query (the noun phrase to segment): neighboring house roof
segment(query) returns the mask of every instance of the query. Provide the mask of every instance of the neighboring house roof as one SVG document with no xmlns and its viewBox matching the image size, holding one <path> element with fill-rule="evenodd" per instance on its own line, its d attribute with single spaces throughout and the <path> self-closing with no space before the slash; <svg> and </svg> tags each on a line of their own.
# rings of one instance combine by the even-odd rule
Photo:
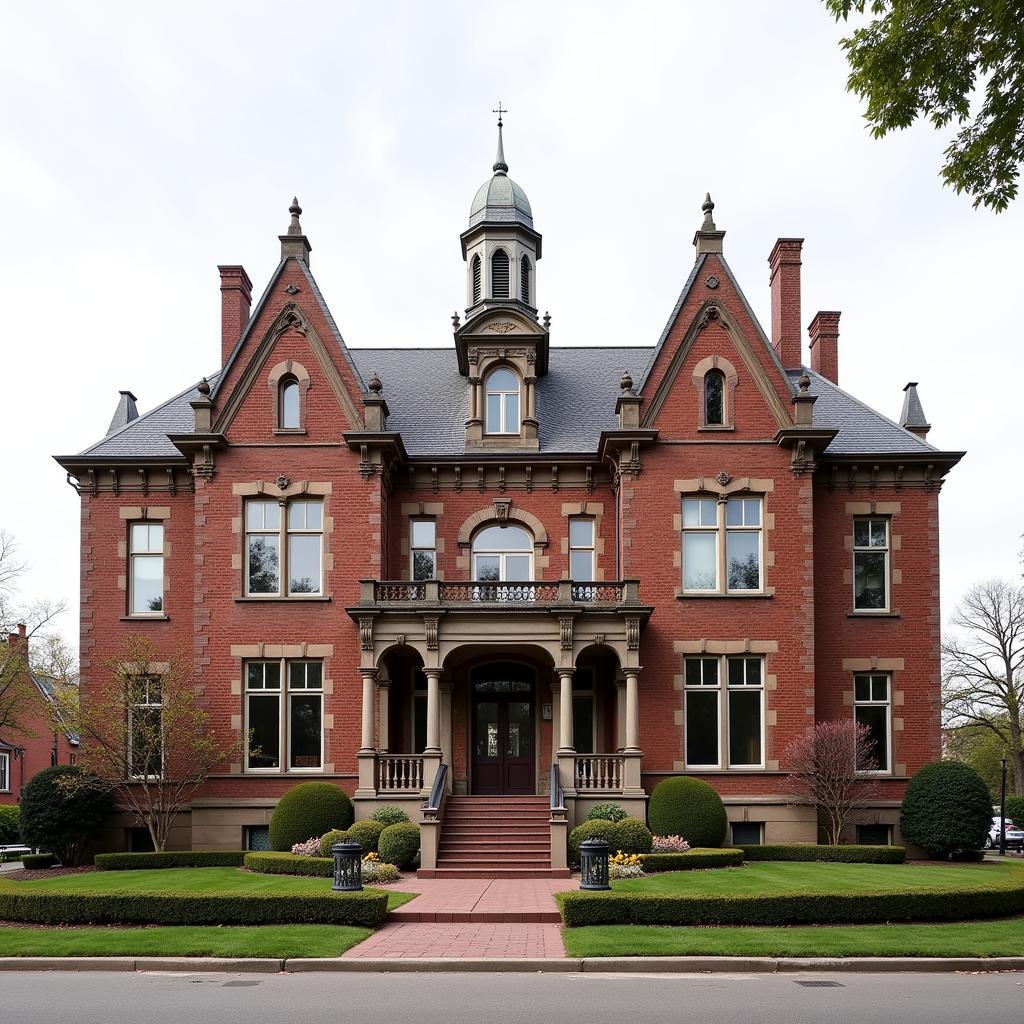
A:
<svg viewBox="0 0 1024 1024">
<path fill-rule="evenodd" d="M 32 672 L 31 678 L 41 695 L 48 703 L 53 704 L 55 700 L 54 695 L 54 686 L 55 682 L 53 678 Z M 75 733 L 64 730 L 64 733 L 69 743 L 74 746 L 80 745 L 80 737 Z"/>
</svg>

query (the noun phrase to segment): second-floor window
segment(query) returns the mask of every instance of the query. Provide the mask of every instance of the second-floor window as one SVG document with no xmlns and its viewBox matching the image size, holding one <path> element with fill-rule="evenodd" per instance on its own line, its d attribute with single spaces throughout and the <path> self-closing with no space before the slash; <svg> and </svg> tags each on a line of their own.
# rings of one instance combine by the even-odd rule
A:
<svg viewBox="0 0 1024 1024">
<path fill-rule="evenodd" d="M 473 539 L 473 579 L 484 582 L 527 582 L 533 580 L 533 538 L 524 528 L 516 526 L 494 526 L 483 528 Z"/>
<path fill-rule="evenodd" d="M 323 503 L 319 500 L 298 499 L 287 502 L 283 516 L 281 504 L 277 500 L 253 499 L 246 502 L 245 511 L 246 539 L 246 594 L 253 596 L 277 596 L 318 595 L 322 592 Z"/>
<path fill-rule="evenodd" d="M 130 614 L 143 616 L 161 614 L 164 606 L 164 525 L 158 522 L 135 522 L 130 525 L 130 581 L 129 604 Z"/>
<path fill-rule="evenodd" d="M 304 770 L 321 770 L 323 765 L 323 662 L 300 660 L 290 661 L 274 660 L 247 662 L 245 668 L 246 689 L 245 710 L 247 737 L 246 766 L 248 770 L 261 771 Z"/>
<path fill-rule="evenodd" d="M 683 591 L 689 593 L 726 593 L 759 592 L 763 589 L 762 568 L 762 502 L 760 497 L 729 497 L 724 503 L 714 498 L 687 497 L 683 499 L 682 529 Z"/>
<path fill-rule="evenodd" d="M 416 581 L 435 579 L 437 571 L 436 532 L 436 521 L 432 519 L 415 519 L 411 521 L 410 536 L 410 544 L 412 579 Z"/>
<path fill-rule="evenodd" d="M 587 517 L 574 517 L 569 520 L 569 561 L 570 579 L 579 582 L 592 582 L 595 577 L 595 520 Z"/>
<path fill-rule="evenodd" d="M 853 572 L 854 611 L 887 611 L 889 607 L 889 520 L 885 518 L 860 518 L 854 520 Z"/>
</svg>

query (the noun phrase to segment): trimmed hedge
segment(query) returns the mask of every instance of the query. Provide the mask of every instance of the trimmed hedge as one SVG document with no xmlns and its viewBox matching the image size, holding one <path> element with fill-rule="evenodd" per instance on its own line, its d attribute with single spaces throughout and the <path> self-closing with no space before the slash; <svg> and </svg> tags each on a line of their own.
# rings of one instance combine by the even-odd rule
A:
<svg viewBox="0 0 1024 1024">
<path fill-rule="evenodd" d="M 939 761 L 923 766 L 908 782 L 902 804 L 900 821 L 901 833 L 906 840 L 926 850 L 932 857 L 943 858 L 955 852 L 981 850 L 992 826 L 993 813 L 991 795 L 978 773 L 967 764 L 955 761 Z"/>
<path fill-rule="evenodd" d="M 655 872 L 742 866 L 744 859 L 744 850 L 737 848 L 696 848 L 685 852 L 655 853 L 644 855 L 642 859 L 642 866 L 645 872 Z"/>
<path fill-rule="evenodd" d="M 52 868 L 57 865 L 58 859 L 54 853 L 40 853 L 38 854 L 26 854 L 21 857 L 22 865 L 25 870 L 40 870 Z"/>
<path fill-rule="evenodd" d="M 305 842 L 312 838 L 318 838 L 333 829 L 348 829 L 352 824 L 354 815 L 352 803 L 347 794 L 335 784 L 324 782 L 306 782 L 294 786 L 283 795 L 272 813 L 269 829 L 272 850 L 281 852 L 290 851 L 295 844 Z"/>
<path fill-rule="evenodd" d="M 339 894 L 329 892 L 306 895 L 254 894 L 248 893 L 227 895 L 148 893 L 123 891 L 95 894 L 69 892 L 19 891 L 16 887 L 0 889 L 0 920 L 49 924 L 150 924 L 173 925 L 231 924 L 248 925 L 307 923 L 377 927 L 386 918 L 388 897 L 386 892 L 370 890 Z"/>
<path fill-rule="evenodd" d="M 388 826 L 382 831 L 379 838 L 378 849 L 380 860 L 394 865 L 400 869 L 405 869 L 411 866 L 420 848 L 420 835 L 419 826 L 411 822 L 399 822 Z"/>
<path fill-rule="evenodd" d="M 568 892 L 558 896 L 563 923 L 570 927 L 611 924 L 658 925 L 758 925 L 867 923 L 874 922 L 957 920 L 1015 915 L 1024 911 L 1024 880 L 1019 879 L 966 889 L 953 887 L 912 892 L 897 890 L 836 894 L 816 893 L 778 895 L 770 894 L 725 896 L 707 895 L 658 895 L 635 892 Z"/>
<path fill-rule="evenodd" d="M 702 780 L 690 777 L 681 776 L 665 779 L 657 784 L 651 794 L 648 807 L 648 821 L 653 834 L 663 836 L 677 835 L 684 838 L 694 847 L 721 847 L 726 835 L 728 822 L 723 802 L 712 786 Z"/>
<path fill-rule="evenodd" d="M 246 851 L 169 851 L 163 852 L 110 853 L 96 855 L 94 859 L 95 866 L 100 870 L 110 871 L 148 869 L 222 867 L 242 867 Z"/>
<path fill-rule="evenodd" d="M 906 859 L 905 847 L 881 845 L 825 845 L 803 844 L 763 844 L 739 847 L 746 861 L 828 862 L 837 863 L 902 864 Z"/>
<path fill-rule="evenodd" d="M 244 855 L 244 867 L 253 872 L 266 874 L 333 877 L 333 857 L 323 857 L 300 856 L 284 852 L 251 852 Z"/>
</svg>

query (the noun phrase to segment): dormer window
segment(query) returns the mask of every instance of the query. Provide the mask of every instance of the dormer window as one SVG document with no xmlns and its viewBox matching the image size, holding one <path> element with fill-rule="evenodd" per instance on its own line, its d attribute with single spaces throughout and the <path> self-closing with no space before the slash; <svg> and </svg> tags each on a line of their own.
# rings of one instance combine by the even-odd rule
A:
<svg viewBox="0 0 1024 1024">
<path fill-rule="evenodd" d="M 472 305 L 476 305 L 481 299 L 482 279 L 482 266 L 480 257 L 477 253 L 471 260 Z"/>
<path fill-rule="evenodd" d="M 531 301 L 531 266 L 529 258 L 524 254 L 521 258 L 521 278 L 520 297 L 523 302 L 529 304 Z"/>
<path fill-rule="evenodd" d="M 502 367 L 493 371 L 487 378 L 486 389 L 486 433 L 491 434 L 512 434 L 516 435 L 520 433 L 520 380 L 510 369 Z"/>
<path fill-rule="evenodd" d="M 712 426 L 720 426 L 725 424 L 725 377 L 721 370 L 713 369 L 704 374 L 705 425 Z"/>
<path fill-rule="evenodd" d="M 279 430 L 300 429 L 300 391 L 298 382 L 294 376 L 287 376 L 279 383 Z"/>
<path fill-rule="evenodd" d="M 491 275 L 492 297 L 498 299 L 510 297 L 510 265 L 508 253 L 499 248 L 492 257 Z"/>
</svg>

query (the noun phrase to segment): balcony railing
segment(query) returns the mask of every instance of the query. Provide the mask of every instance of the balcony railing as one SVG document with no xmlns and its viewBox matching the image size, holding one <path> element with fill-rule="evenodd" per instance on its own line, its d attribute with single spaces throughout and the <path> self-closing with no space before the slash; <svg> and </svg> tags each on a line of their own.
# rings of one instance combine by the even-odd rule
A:
<svg viewBox="0 0 1024 1024">
<path fill-rule="evenodd" d="M 383 793 L 418 793 L 423 789 L 424 763 L 422 756 L 408 755 L 383 755 L 378 756 L 378 774 L 377 791 Z"/>
<path fill-rule="evenodd" d="M 598 793 L 621 792 L 623 787 L 624 759 L 619 755 L 576 755 L 574 767 L 574 786 L 579 793 Z"/>
<path fill-rule="evenodd" d="M 486 581 L 451 582 L 434 580 L 414 582 L 399 581 L 361 580 L 360 605 L 367 606 L 423 604 L 524 606 L 549 605 L 615 606 L 639 604 L 638 581 L 630 580 L 584 583 L 569 581 L 498 582 Z"/>
</svg>

